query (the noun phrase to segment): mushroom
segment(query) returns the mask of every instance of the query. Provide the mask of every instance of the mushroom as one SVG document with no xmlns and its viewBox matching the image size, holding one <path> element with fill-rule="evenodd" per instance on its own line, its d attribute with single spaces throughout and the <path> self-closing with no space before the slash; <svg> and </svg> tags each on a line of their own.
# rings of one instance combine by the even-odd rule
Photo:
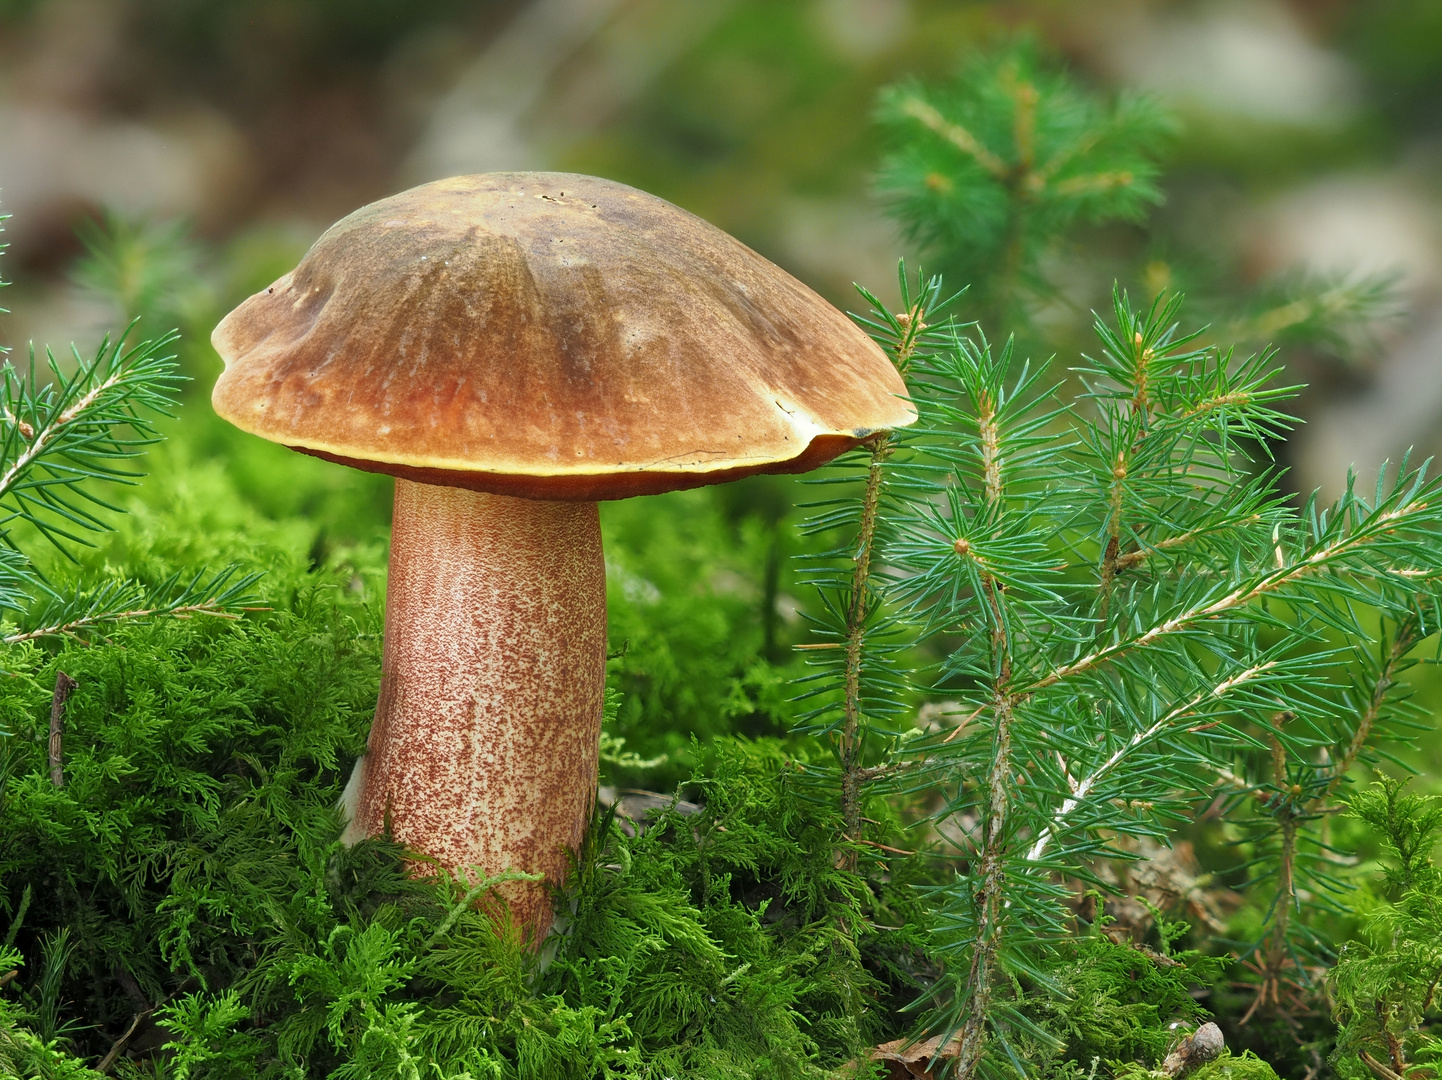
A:
<svg viewBox="0 0 1442 1080">
<path fill-rule="evenodd" d="M 216 412 L 243 430 L 311 455 L 396 478 L 380 696 L 367 748 L 346 789 L 347 841 L 383 832 L 463 876 L 514 869 L 544 875 L 544 885 L 510 881 L 500 889 L 514 923 L 537 942 L 551 924 L 550 891 L 563 883 L 583 838 L 596 794 L 605 661 L 605 578 L 597 502 L 722 482 L 761 472 L 805 472 L 881 430 L 911 423 L 917 415 L 887 357 L 842 314 L 776 266 L 710 224 L 654 196 L 608 180 L 558 173 L 503 173 L 449 178 L 361 207 L 326 231 L 293 270 L 228 314 L 211 337 L 226 366 L 212 393 Z"/>
</svg>

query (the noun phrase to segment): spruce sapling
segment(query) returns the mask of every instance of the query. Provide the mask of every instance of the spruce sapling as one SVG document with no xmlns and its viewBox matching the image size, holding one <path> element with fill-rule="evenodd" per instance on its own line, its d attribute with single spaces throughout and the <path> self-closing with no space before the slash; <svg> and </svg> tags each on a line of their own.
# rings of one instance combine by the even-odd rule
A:
<svg viewBox="0 0 1442 1080">
<path fill-rule="evenodd" d="M 1045 63 L 1037 44 L 1024 38 L 972 58 L 949 84 L 930 87 L 914 82 L 901 83 L 882 93 L 878 116 L 892 147 L 881 168 L 880 191 L 911 238 L 937 255 L 951 280 L 972 284 L 984 310 L 1000 323 L 1018 312 L 1022 300 L 1048 291 L 1040 262 L 1077 221 L 1135 220 L 1160 199 L 1157 158 L 1172 126 L 1170 118 L 1148 98 L 1131 95 L 1106 104 Z"/>
<path fill-rule="evenodd" d="M 800 700 L 808 705 L 796 730 L 829 738 L 835 758 L 835 771 L 824 770 L 819 778 L 834 785 L 844 827 L 839 854 L 840 864 L 854 871 L 860 851 L 877 842 L 866 837 L 864 810 L 870 788 L 896 790 L 896 749 L 915 730 L 904 720 L 911 698 L 899 652 L 908 644 L 903 628 L 883 608 L 875 575 L 876 551 L 889 540 L 887 528 L 896 508 L 887 502 L 891 458 L 906 443 L 905 431 L 876 433 L 808 485 L 843 486 L 841 495 L 807 504 L 812 513 L 803 528 L 810 534 L 840 533 L 846 545 L 808 558 L 803 580 L 817 589 L 820 608 L 806 615 L 817 640 L 796 647 L 808 653 L 815 671 L 799 680 Z M 858 289 L 870 305 L 869 315 L 859 318 L 905 379 L 913 363 L 946 344 L 939 331 L 941 313 L 954 299 L 942 294 L 940 278 L 917 278 L 913 288 L 903 263 L 897 270 L 903 310 L 893 314 L 869 290 Z"/>
<path fill-rule="evenodd" d="M 1053 1040 L 1021 1007 L 1029 995 L 1058 992 L 1052 970 L 1070 924 L 1068 879 L 1088 880 L 1096 858 L 1129 858 L 1119 838 L 1168 836 L 1198 800 L 1235 777 L 1240 758 L 1257 745 L 1303 761 L 1315 757 L 1319 732 L 1335 729 L 1347 711 L 1334 690 L 1356 659 L 1348 649 L 1372 647 L 1376 616 L 1427 625 L 1442 548 L 1438 482 L 1407 468 L 1365 500 L 1352 487 L 1333 508 L 1291 507 L 1280 493 L 1264 450 L 1291 422 L 1280 407 L 1296 388 L 1275 385 L 1274 353 L 1239 360 L 1179 329 L 1175 297 L 1137 311 L 1118 290 L 1110 320 L 1096 322 L 1100 351 L 1076 369 L 1083 390 L 1069 403 L 1043 382 L 1044 370 L 1013 364 L 1009 350 L 963 334 L 915 368 L 913 387 L 928 426 L 909 441 L 916 457 L 898 468 L 895 538 L 886 549 L 890 598 L 922 631 L 955 639 L 936 682 L 960 706 L 955 727 L 906 744 L 908 757 L 945 795 L 937 826 L 962 857 L 955 880 L 932 893 L 938 949 L 951 963 L 933 991 L 933 1027 L 951 1040 L 957 1076 L 971 1077 L 988 1061 L 1025 1073 L 1023 1043 Z"/>
</svg>

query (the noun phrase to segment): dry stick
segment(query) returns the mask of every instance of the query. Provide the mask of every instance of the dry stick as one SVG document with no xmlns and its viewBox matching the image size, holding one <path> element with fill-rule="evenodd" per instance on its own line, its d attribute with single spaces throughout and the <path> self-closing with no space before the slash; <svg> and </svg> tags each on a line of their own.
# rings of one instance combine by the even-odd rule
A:
<svg viewBox="0 0 1442 1080">
<path fill-rule="evenodd" d="M 95 1068 L 97 1072 L 106 1073 L 110 1071 L 141 1023 L 152 1015 L 154 1010 L 150 1009 L 135 1014 L 129 1026 L 121 1036 L 114 1042 L 104 1058 L 99 1062 Z"/>
<path fill-rule="evenodd" d="M 58 672 L 52 699 L 49 734 L 48 753 L 50 776 L 53 787 L 60 790 L 64 786 L 63 763 L 63 721 L 66 704 L 71 693 L 79 684 L 62 671 Z"/>
<path fill-rule="evenodd" d="M 1404 1080 L 1401 1075 L 1380 1062 L 1366 1051 L 1359 1051 L 1359 1056 L 1362 1060 L 1379 1080 Z"/>
</svg>

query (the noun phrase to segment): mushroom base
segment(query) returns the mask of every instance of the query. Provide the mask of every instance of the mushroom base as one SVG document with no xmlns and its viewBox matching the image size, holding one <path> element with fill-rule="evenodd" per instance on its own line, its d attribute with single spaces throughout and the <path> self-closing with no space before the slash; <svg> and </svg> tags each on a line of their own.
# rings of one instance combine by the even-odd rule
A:
<svg viewBox="0 0 1442 1080">
<path fill-rule="evenodd" d="M 544 502 L 397 479 L 380 696 L 367 750 L 347 791 L 347 843 L 388 829 L 397 841 L 472 880 L 509 869 L 545 874 L 545 883 L 510 882 L 499 887 L 514 924 L 538 943 L 553 919 L 547 887 L 562 884 L 584 837 L 596 792 L 605 662 L 605 574 L 596 504 Z"/>
</svg>

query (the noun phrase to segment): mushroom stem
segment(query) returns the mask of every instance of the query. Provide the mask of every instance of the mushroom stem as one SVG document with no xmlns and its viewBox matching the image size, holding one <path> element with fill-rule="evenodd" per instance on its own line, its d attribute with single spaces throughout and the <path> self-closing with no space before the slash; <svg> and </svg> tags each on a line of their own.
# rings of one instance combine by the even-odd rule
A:
<svg viewBox="0 0 1442 1080">
<path fill-rule="evenodd" d="M 597 504 L 538 501 L 397 479 L 380 695 L 368 746 L 345 797 L 352 814 L 344 839 L 348 842 L 383 832 L 388 821 L 394 839 L 468 878 L 514 869 L 545 875 L 545 883 L 510 882 L 500 887 L 514 924 L 538 944 L 553 920 L 547 887 L 562 884 L 585 834 L 596 791 L 605 661 L 605 576 Z"/>
</svg>

